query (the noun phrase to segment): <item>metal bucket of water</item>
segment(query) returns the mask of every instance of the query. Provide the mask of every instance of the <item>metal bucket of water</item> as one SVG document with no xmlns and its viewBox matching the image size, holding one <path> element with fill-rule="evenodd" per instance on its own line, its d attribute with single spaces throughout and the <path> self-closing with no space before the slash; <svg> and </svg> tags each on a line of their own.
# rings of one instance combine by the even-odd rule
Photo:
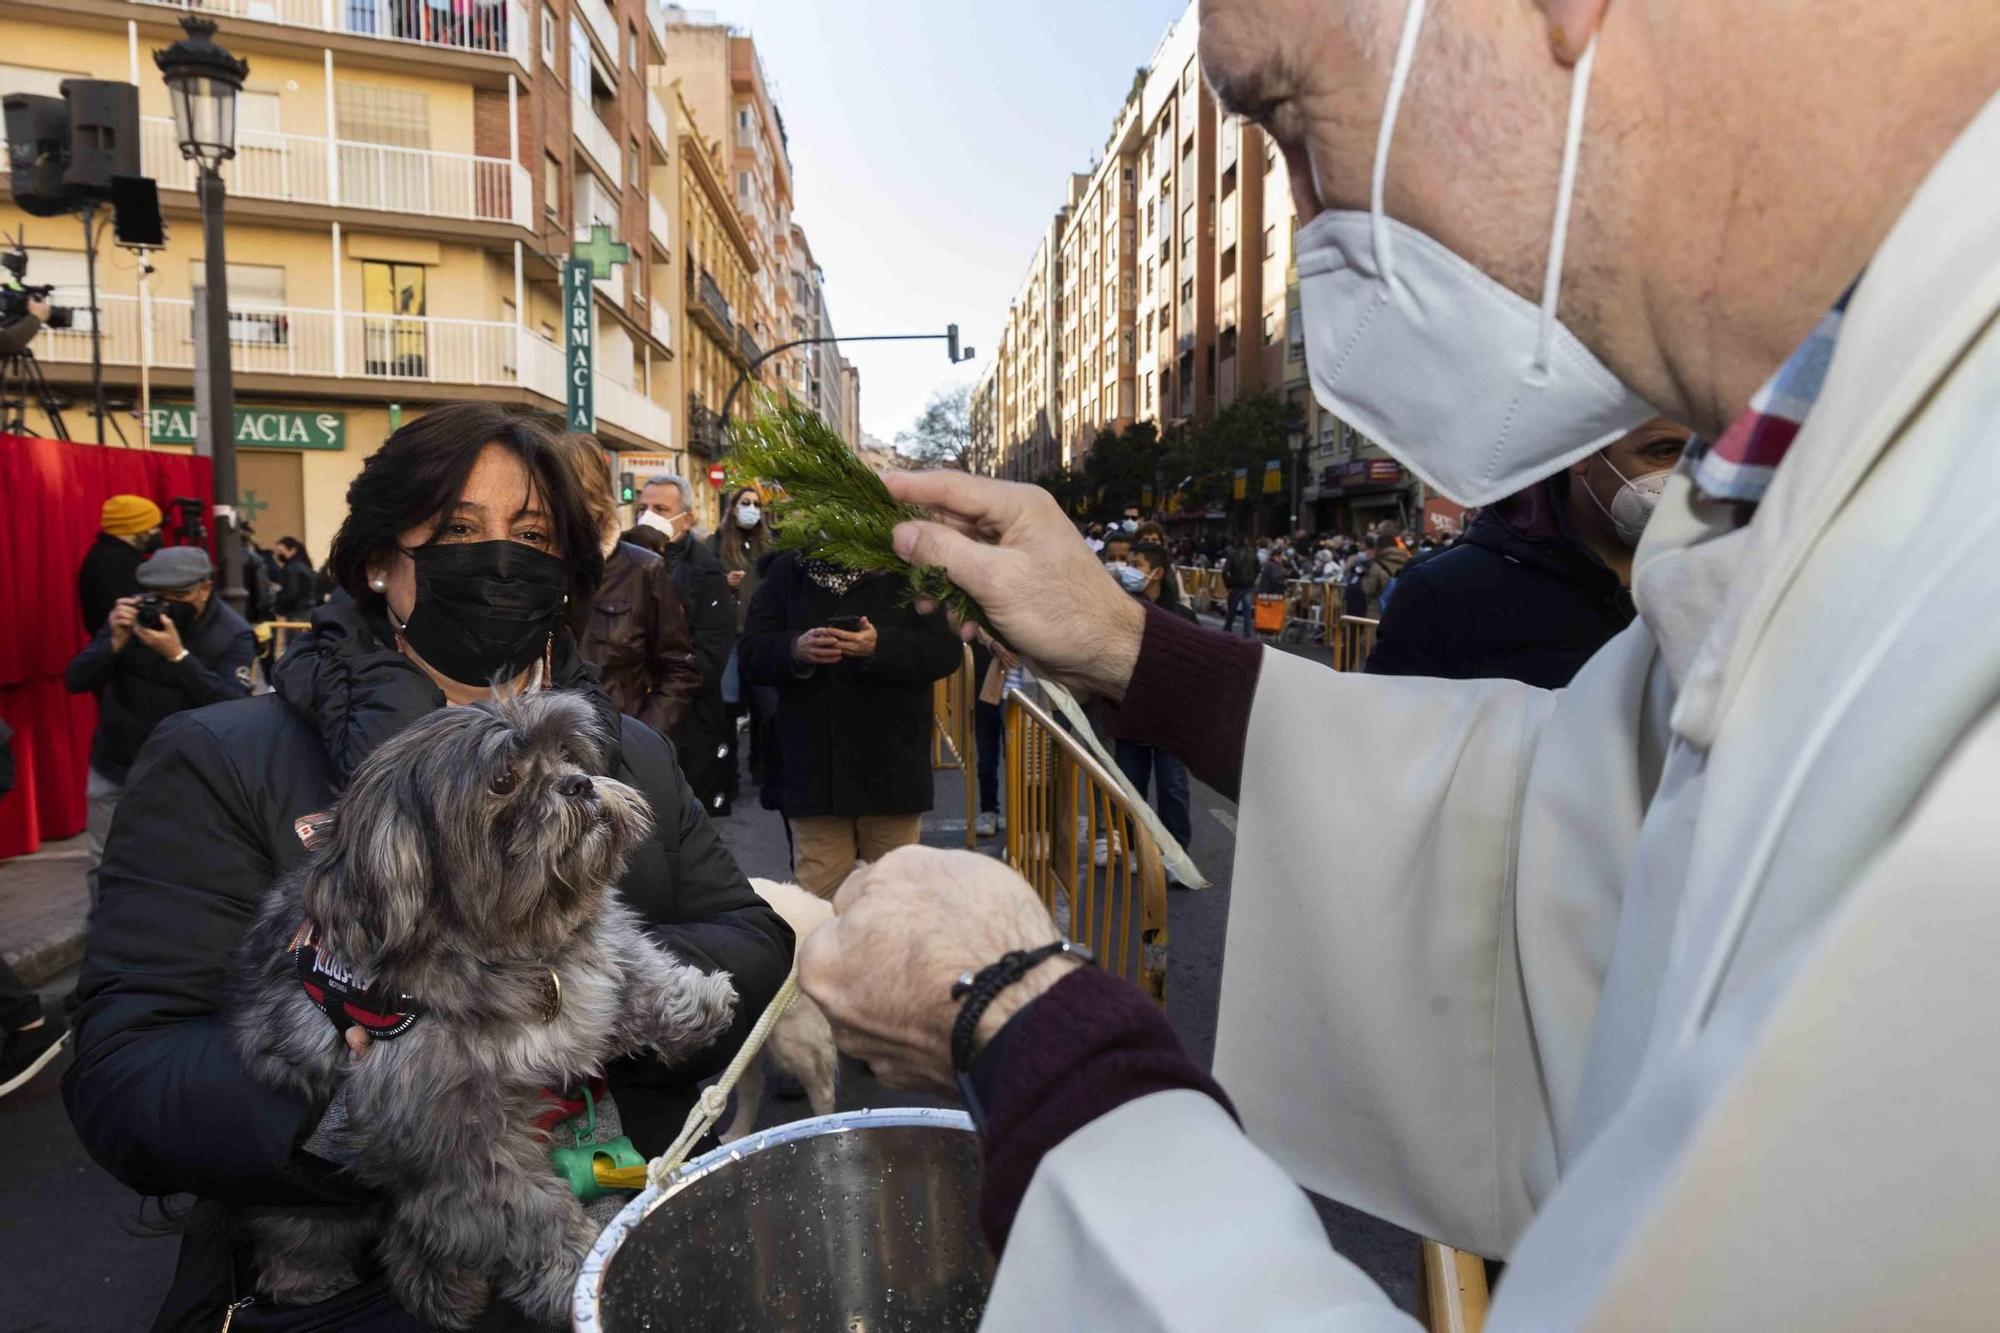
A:
<svg viewBox="0 0 2000 1333">
<path fill-rule="evenodd" d="M 978 1228 L 979 1149 L 970 1121 L 962 1112 L 913 1108 L 848 1112 L 786 1124 L 721 1147 L 689 1163 L 665 1191 L 650 1187 L 632 1200 L 603 1232 L 583 1265 L 573 1303 L 573 1327 L 580 1333 L 720 1333 L 724 1330 L 827 1329 L 866 1333 L 977 1328 L 986 1300 L 994 1265 Z"/>
</svg>

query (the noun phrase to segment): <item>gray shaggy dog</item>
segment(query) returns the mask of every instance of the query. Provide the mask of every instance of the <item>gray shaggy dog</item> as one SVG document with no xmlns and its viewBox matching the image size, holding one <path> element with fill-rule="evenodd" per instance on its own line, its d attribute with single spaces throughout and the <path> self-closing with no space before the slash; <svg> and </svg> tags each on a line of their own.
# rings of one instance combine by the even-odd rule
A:
<svg viewBox="0 0 2000 1333">
<path fill-rule="evenodd" d="M 613 1057 L 647 1047 L 668 1061 L 706 1045 L 729 1027 L 736 1003 L 730 978 L 678 963 L 650 939 L 613 891 L 628 852 L 652 829 L 646 801 L 631 788 L 602 776 L 601 729 L 587 703 L 568 693 L 545 692 L 435 711 L 378 749 L 355 774 L 313 856 L 271 891 L 238 955 L 231 1038 L 255 1080 L 325 1101 L 343 1091 L 352 1174 L 386 1199 L 360 1214 L 261 1208 L 240 1210 L 264 1295 L 281 1304 L 309 1304 L 356 1284 L 372 1250 L 401 1305 L 431 1325 L 465 1328 L 497 1293 L 537 1319 L 559 1322 L 595 1228 L 551 1164 L 548 1143 L 532 1123 L 548 1106 L 542 1090 L 567 1088 L 602 1071 Z M 363 1059 L 351 1059 L 339 1026 L 358 1007 L 378 1036 Z"/>
</svg>

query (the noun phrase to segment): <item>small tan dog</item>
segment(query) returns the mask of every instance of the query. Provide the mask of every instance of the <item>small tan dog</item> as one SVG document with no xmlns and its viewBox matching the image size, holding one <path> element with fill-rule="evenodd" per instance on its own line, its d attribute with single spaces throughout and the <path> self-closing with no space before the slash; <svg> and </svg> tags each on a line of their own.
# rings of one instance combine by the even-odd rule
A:
<svg viewBox="0 0 2000 1333">
<path fill-rule="evenodd" d="M 836 1108 L 837 1051 L 827 1018 L 815 1003 L 801 992 L 769 1035 L 760 1060 L 750 1063 L 736 1087 L 737 1108 L 729 1128 L 720 1137 L 724 1144 L 742 1138 L 754 1128 L 764 1089 L 763 1060 L 767 1059 L 779 1069 L 800 1080 L 814 1115 L 830 1115 Z M 793 884 L 753 878 L 750 884 L 793 929 L 798 943 L 834 917 L 833 905 Z"/>
</svg>

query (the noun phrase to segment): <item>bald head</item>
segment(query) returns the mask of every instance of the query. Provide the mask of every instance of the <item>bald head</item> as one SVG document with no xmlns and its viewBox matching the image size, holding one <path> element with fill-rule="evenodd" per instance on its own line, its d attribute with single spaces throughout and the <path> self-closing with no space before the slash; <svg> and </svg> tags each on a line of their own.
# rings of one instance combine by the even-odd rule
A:
<svg viewBox="0 0 2000 1333">
<path fill-rule="evenodd" d="M 2000 7 L 1989 0 L 1778 0 L 1748 6 L 1734 0 L 1431 0 L 1395 131 L 1384 193 L 1387 214 L 1432 236 L 1528 300 L 1540 299 L 1575 59 L 1594 38 L 1598 44 L 1561 290 L 1560 318 L 1620 377 L 1661 410 L 1717 434 L 1865 264 L 1927 171 L 1992 92 L 1992 69 L 2000 65 Z M 1202 63 L 1224 106 L 1263 122 L 1285 154 L 1302 223 L 1323 208 L 1367 209 L 1376 136 L 1406 0 L 1201 0 Z"/>
</svg>

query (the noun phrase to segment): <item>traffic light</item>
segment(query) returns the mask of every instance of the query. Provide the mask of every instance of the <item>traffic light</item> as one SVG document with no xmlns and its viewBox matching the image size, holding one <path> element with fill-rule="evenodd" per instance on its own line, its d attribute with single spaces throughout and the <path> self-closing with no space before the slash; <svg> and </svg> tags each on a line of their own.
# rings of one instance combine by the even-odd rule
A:
<svg viewBox="0 0 2000 1333">
<path fill-rule="evenodd" d="M 959 327 L 953 322 L 947 328 L 948 352 L 950 361 L 955 364 L 960 360 L 960 350 Z"/>
<path fill-rule="evenodd" d="M 620 504 L 631 504 L 636 498 L 635 475 L 630 471 L 622 471 L 620 475 Z"/>
</svg>

